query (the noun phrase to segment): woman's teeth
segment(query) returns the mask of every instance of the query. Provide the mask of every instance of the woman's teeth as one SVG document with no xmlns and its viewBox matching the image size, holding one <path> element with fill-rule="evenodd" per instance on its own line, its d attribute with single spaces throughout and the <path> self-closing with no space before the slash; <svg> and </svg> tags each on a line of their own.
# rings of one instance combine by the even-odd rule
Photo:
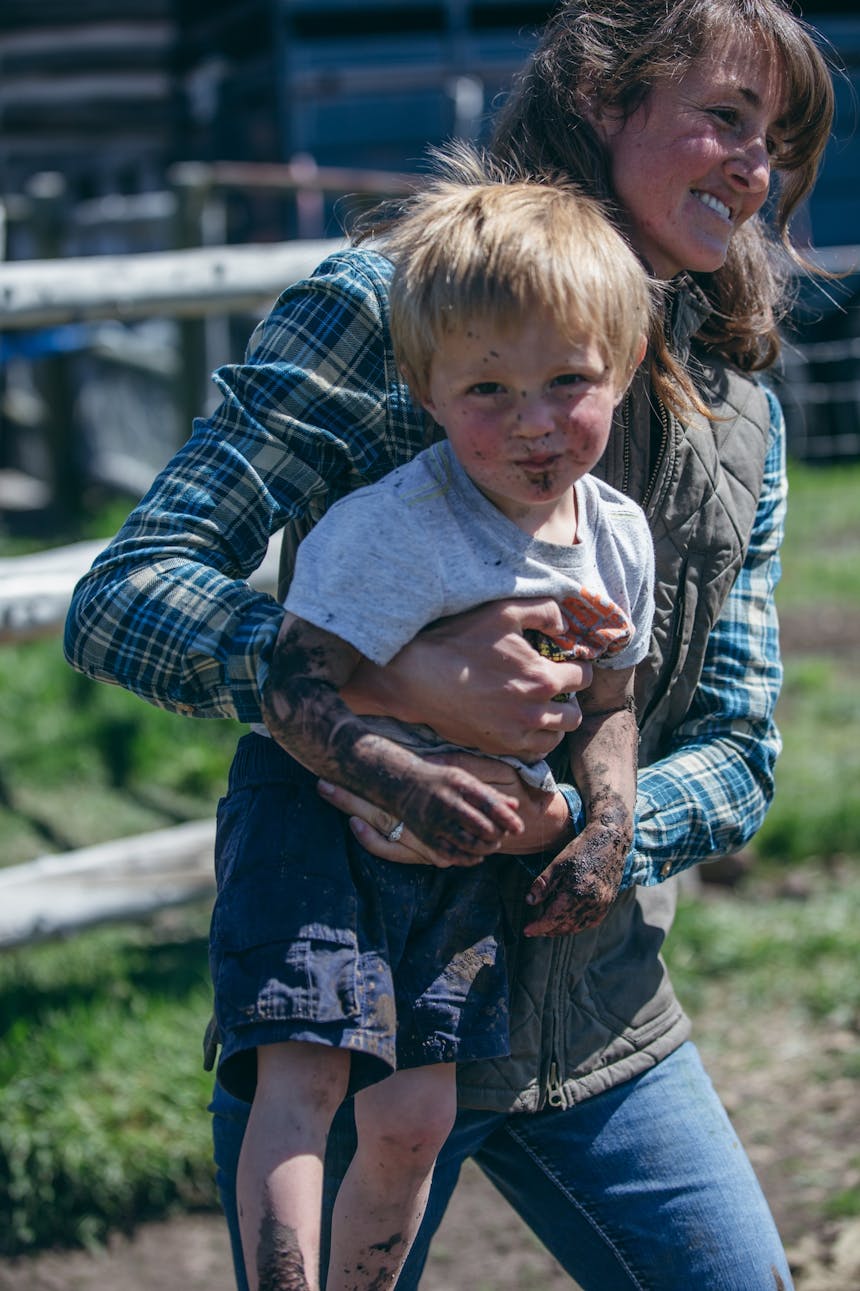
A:
<svg viewBox="0 0 860 1291">
<path fill-rule="evenodd" d="M 696 190 L 693 190 L 696 197 L 705 205 L 719 214 L 727 220 L 731 220 L 731 210 L 728 206 L 713 195 Z"/>
</svg>

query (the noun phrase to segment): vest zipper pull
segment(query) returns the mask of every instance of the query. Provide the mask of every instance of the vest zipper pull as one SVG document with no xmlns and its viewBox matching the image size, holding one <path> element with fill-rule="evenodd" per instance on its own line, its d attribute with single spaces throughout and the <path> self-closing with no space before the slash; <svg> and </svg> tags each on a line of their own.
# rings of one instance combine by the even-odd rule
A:
<svg viewBox="0 0 860 1291">
<path fill-rule="evenodd" d="M 553 1062 L 550 1068 L 547 1086 L 547 1103 L 553 1107 L 564 1108 L 565 1102 L 561 1083 L 559 1079 L 557 1063 Z"/>
</svg>

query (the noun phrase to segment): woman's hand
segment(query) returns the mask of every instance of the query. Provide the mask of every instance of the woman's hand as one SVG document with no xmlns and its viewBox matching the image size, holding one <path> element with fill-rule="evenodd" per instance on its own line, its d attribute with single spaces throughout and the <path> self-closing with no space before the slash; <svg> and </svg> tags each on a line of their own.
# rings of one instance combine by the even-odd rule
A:
<svg viewBox="0 0 860 1291">
<path fill-rule="evenodd" d="M 555 662 L 540 656 L 522 634 L 528 627 L 556 637 L 566 629 L 557 602 L 547 599 L 490 602 L 457 616 L 441 620 L 420 632 L 384 669 L 363 660 L 341 694 L 355 713 L 393 716 L 405 722 L 430 724 L 446 741 L 494 754 L 513 754 L 529 762 L 545 758 L 567 733 L 578 728 L 582 717 L 575 696 L 564 702 L 555 701 L 556 694 L 586 689 L 591 683 L 591 665 L 586 662 Z"/>
<path fill-rule="evenodd" d="M 571 837 L 572 829 L 567 803 L 560 793 L 551 794 L 527 786 L 513 767 L 508 764 L 466 753 L 436 754 L 427 760 L 462 769 L 516 801 L 516 810 L 523 823 L 523 832 L 503 837 L 499 845 L 487 851 L 500 852 L 508 851 L 525 854 L 562 848 Z M 429 848 L 405 829 L 393 843 L 387 837 L 399 822 L 388 813 L 354 794 L 326 781 L 319 781 L 318 791 L 330 803 L 350 816 L 350 825 L 359 842 L 372 854 L 386 860 L 446 868 L 451 864 L 450 860 Z"/>
</svg>

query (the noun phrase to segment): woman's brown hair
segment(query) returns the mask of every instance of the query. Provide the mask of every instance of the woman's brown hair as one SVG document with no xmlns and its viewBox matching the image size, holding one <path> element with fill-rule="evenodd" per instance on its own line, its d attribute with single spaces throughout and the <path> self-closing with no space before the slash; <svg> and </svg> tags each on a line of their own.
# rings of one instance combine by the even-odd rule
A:
<svg viewBox="0 0 860 1291">
<path fill-rule="evenodd" d="M 786 111 L 780 124 L 781 145 L 774 163 L 776 197 L 770 227 L 759 216 L 747 222 L 732 238 L 725 264 L 714 273 L 694 275 L 714 310 L 700 333 L 700 341 L 745 371 L 766 368 L 779 355 L 778 325 L 788 305 L 791 262 L 809 272 L 813 268 L 790 242 L 790 218 L 811 190 L 832 125 L 834 95 L 830 69 L 810 29 L 780 0 L 595 0 L 568 0 L 545 28 L 539 44 L 498 115 L 490 150 L 495 157 L 524 171 L 564 173 L 611 207 L 614 199 L 605 149 L 584 115 L 589 109 L 610 107 L 627 119 L 645 100 L 656 83 L 681 76 L 694 61 L 730 39 L 755 39 L 776 58 L 784 80 Z M 665 346 L 655 332 L 651 351 L 657 356 Z M 615 203 L 615 219 L 624 230 L 624 211 Z"/>
</svg>

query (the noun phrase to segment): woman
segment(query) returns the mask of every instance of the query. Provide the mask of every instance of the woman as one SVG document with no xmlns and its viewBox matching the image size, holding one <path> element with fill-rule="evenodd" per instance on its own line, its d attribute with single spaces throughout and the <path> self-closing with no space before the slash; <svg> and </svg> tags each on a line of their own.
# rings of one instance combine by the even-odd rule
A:
<svg viewBox="0 0 860 1291">
<path fill-rule="evenodd" d="M 619 225 L 650 269 L 669 284 L 664 327 L 620 412 L 617 431 L 597 472 L 641 502 L 652 526 L 657 558 L 656 614 L 651 653 L 636 682 L 641 742 L 637 837 L 620 884 L 599 873 L 566 876 L 561 911 L 569 937 L 521 938 L 525 874 L 511 866 L 512 1058 L 461 1069 L 458 1120 L 437 1167 L 427 1219 L 398 1286 L 413 1288 L 464 1158 L 470 1154 L 586 1291 L 694 1287 L 731 1291 L 790 1286 L 785 1257 L 761 1191 L 697 1057 L 659 953 L 672 919 L 674 892 L 662 881 L 695 862 L 739 847 L 756 831 L 772 793 L 772 768 L 780 744 L 772 715 L 781 676 L 773 599 L 785 502 L 782 418 L 775 400 L 749 375 L 776 357 L 780 283 L 776 250 L 756 217 L 778 175 L 774 223 L 786 249 L 788 218 L 811 187 L 830 127 L 833 95 L 826 67 L 807 31 L 779 0 L 571 0 L 550 25 L 499 119 L 493 152 L 530 171 L 561 170 L 612 204 Z M 225 401 L 172 462 L 78 590 L 69 620 L 66 648 L 76 667 L 182 712 L 259 721 L 259 692 L 281 619 L 277 605 L 238 582 L 259 562 L 270 534 L 287 520 L 295 537 L 338 495 L 412 456 L 430 433 L 393 369 L 386 326 L 386 275 L 360 249 L 331 259 L 314 278 L 287 291 L 255 335 L 245 365 L 218 373 Z M 354 707 L 431 723 L 453 741 L 497 752 L 543 756 L 579 721 L 575 703 L 553 704 L 552 695 L 587 684 L 588 678 L 536 657 L 521 637 L 524 626 L 553 630 L 553 604 L 487 607 L 429 630 L 383 671 L 366 668 L 352 696 Z M 329 785 L 327 799 L 355 816 L 354 829 L 371 852 L 393 860 L 435 859 L 381 812 Z M 525 852 L 555 851 L 577 822 L 575 790 L 541 805 L 524 798 Z M 222 1192 L 234 1232 L 232 1180 L 245 1109 L 216 1091 L 216 1148 Z M 672 408 L 650 396 L 665 336 L 684 370 Z M 343 1166 L 336 1152 L 326 1165 L 334 1182 Z M 334 1146 L 349 1153 L 349 1127 Z"/>
</svg>

